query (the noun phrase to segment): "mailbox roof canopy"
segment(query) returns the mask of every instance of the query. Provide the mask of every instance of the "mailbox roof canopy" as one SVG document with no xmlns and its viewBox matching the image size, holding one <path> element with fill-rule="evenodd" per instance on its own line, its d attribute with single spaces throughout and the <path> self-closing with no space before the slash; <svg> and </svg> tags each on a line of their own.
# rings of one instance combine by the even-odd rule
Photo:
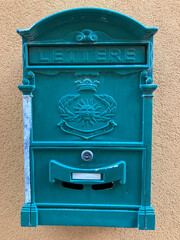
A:
<svg viewBox="0 0 180 240">
<path fill-rule="evenodd" d="M 103 23 L 106 25 L 108 22 L 117 26 L 120 28 L 122 27 L 130 32 L 137 38 L 142 39 L 146 39 L 152 36 L 158 31 L 158 27 L 146 27 L 142 24 L 132 18 L 120 13 L 111 10 L 99 8 L 75 8 L 73 9 L 65 10 L 51 15 L 39 21 L 27 29 L 17 29 L 17 33 L 23 37 L 30 41 L 36 40 L 39 36 L 50 31 L 51 29 L 58 28 L 67 23 L 78 21 L 88 21 L 95 20 Z"/>
</svg>

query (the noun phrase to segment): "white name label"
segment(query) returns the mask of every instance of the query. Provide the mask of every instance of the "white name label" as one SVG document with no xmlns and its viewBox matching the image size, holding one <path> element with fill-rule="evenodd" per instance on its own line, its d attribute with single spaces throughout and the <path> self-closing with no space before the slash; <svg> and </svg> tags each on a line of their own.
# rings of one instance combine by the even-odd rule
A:
<svg viewBox="0 0 180 240">
<path fill-rule="evenodd" d="M 72 180 L 101 180 L 101 174 L 95 173 L 72 173 Z"/>
</svg>

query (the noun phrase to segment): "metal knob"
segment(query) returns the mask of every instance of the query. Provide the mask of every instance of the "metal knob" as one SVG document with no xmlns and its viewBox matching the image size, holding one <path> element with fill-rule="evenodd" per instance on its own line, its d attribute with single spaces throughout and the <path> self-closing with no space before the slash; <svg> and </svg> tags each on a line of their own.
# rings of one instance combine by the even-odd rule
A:
<svg viewBox="0 0 180 240">
<path fill-rule="evenodd" d="M 84 150 L 81 154 L 81 158 L 85 161 L 91 161 L 93 159 L 93 155 L 92 151 L 88 150 Z"/>
</svg>

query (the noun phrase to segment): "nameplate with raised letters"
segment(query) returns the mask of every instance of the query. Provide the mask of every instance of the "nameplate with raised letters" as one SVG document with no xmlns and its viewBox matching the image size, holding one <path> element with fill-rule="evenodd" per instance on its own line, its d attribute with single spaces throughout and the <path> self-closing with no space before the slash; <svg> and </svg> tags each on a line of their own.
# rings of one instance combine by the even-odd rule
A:
<svg viewBox="0 0 180 240">
<path fill-rule="evenodd" d="M 145 45 L 90 45 L 86 46 L 78 45 L 62 45 L 54 46 L 29 46 L 28 49 L 29 58 L 28 59 L 28 66 L 35 65 L 75 65 L 82 64 L 87 65 L 89 64 L 104 65 L 108 64 L 113 65 L 113 64 L 118 65 L 143 65 L 147 63 L 146 56 L 146 50 L 147 46 Z"/>
</svg>

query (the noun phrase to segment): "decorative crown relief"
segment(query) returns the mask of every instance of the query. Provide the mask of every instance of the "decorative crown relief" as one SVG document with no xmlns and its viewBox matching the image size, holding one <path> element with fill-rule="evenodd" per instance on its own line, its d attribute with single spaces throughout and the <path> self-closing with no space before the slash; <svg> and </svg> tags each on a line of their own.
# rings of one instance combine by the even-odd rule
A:
<svg viewBox="0 0 180 240">
<path fill-rule="evenodd" d="M 77 87 L 78 92 L 82 90 L 91 90 L 96 92 L 97 88 L 97 86 L 98 86 L 100 82 L 96 80 L 94 81 L 90 80 L 92 79 L 86 78 L 81 81 L 80 80 L 76 81 L 75 82 L 75 83 Z"/>
<path fill-rule="evenodd" d="M 112 131 L 117 124 L 114 122 L 113 118 L 116 111 L 117 104 L 114 99 L 110 96 L 105 94 L 95 94 L 95 93 L 100 82 L 96 80 L 92 80 L 86 77 L 86 78 L 79 80 L 75 81 L 76 86 L 77 88 L 78 94 L 69 94 L 62 97 L 59 102 L 58 108 L 60 115 L 62 119 L 58 124 L 63 131 L 70 134 L 76 135 L 85 139 L 89 139 L 96 136 L 108 133 L 108 132 Z"/>
</svg>

